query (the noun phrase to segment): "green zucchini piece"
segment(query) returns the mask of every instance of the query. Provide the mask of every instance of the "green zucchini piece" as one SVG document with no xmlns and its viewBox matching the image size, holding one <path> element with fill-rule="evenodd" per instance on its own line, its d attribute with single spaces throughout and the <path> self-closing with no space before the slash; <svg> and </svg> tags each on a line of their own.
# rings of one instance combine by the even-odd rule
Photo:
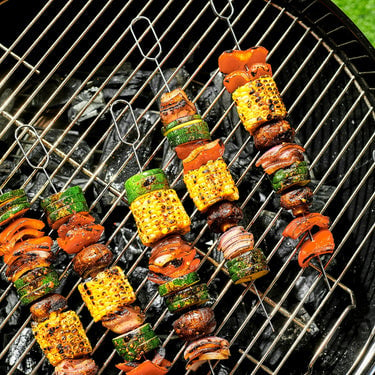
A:
<svg viewBox="0 0 375 375">
<path fill-rule="evenodd" d="M 17 288 L 17 292 L 19 296 L 21 304 L 27 305 L 33 302 L 47 294 L 53 292 L 59 285 L 59 278 L 57 272 L 53 268 L 49 267 L 44 267 L 47 272 L 43 272 L 43 274 L 39 276 L 36 274 L 34 274 L 34 278 L 28 282 L 19 283 L 18 285 L 22 285 Z M 30 270 L 26 275 L 32 272 L 34 272 Z M 16 280 L 19 281 L 20 279 Z"/>
<path fill-rule="evenodd" d="M 78 202 L 64 206 L 55 211 L 51 212 L 47 217 L 48 223 L 52 224 L 56 222 L 61 219 L 72 216 L 73 215 L 80 212 L 88 212 L 89 208 L 86 201 L 82 202 Z"/>
<path fill-rule="evenodd" d="M 208 301 L 210 297 L 208 289 L 207 284 L 203 283 L 201 284 L 197 284 L 182 290 L 172 295 L 166 296 L 165 300 L 168 310 L 173 313 L 179 312 L 188 308 L 195 306 L 200 305 Z"/>
<path fill-rule="evenodd" d="M 269 268 L 267 264 L 267 260 L 261 249 L 255 248 L 248 252 L 226 262 L 225 266 L 227 267 L 230 276 L 233 282 L 236 284 L 249 281 L 254 280 L 263 276 L 269 272 Z"/>
<path fill-rule="evenodd" d="M 182 124 L 172 129 L 168 132 L 166 132 L 166 136 L 171 147 L 175 147 L 179 145 L 198 140 L 210 140 L 211 138 L 209 129 L 208 124 L 202 120 L 197 122 L 189 123 L 185 126 Z"/>
<path fill-rule="evenodd" d="M 156 168 L 139 173 L 129 178 L 125 183 L 125 187 L 128 203 L 130 204 L 138 197 L 152 191 L 158 190 L 169 189 L 169 185 L 167 177 L 162 169 Z"/>
<path fill-rule="evenodd" d="M 64 197 L 78 194 L 79 193 L 83 194 L 82 188 L 81 187 L 77 185 L 77 186 L 70 187 L 64 191 L 56 193 L 42 200 L 40 204 L 43 209 L 50 204 Z"/>
<path fill-rule="evenodd" d="M 56 201 L 52 202 L 44 208 L 44 212 L 45 211 L 47 215 L 67 205 L 68 205 L 79 202 L 86 202 L 86 199 L 83 193 L 78 193 L 76 194 L 63 197 Z"/>
<path fill-rule="evenodd" d="M 0 216 L 6 213 L 11 207 L 19 205 L 19 204 L 28 203 L 28 198 L 25 194 L 24 196 L 22 196 L 10 199 L 7 202 L 3 203 L 0 207 Z"/>
<path fill-rule="evenodd" d="M 165 296 L 175 293 L 190 286 L 194 285 L 200 281 L 199 275 L 194 271 L 183 276 L 176 278 L 173 279 L 163 284 L 159 285 L 159 289 L 158 289 L 160 296 L 164 297 Z"/>
<path fill-rule="evenodd" d="M 133 330 L 122 335 L 112 339 L 114 346 L 119 355 L 120 355 L 127 361 L 131 361 L 140 359 L 142 355 L 158 347 L 161 343 L 160 339 L 155 333 L 149 323 L 147 323 Z"/>
<path fill-rule="evenodd" d="M 25 196 L 26 196 L 24 189 L 19 189 L 15 190 L 12 190 L 0 195 L 0 204 L 4 203 L 11 199 L 20 197 Z"/>
<path fill-rule="evenodd" d="M 0 226 L 4 225 L 10 221 L 16 218 L 21 216 L 31 208 L 29 201 L 24 203 L 21 203 L 13 206 L 8 209 L 4 214 L 0 215 Z"/>
<path fill-rule="evenodd" d="M 310 182 L 310 178 L 308 166 L 306 162 L 302 161 L 303 162 L 297 162 L 293 164 L 288 168 L 280 169 L 270 176 L 272 186 L 276 193 L 280 193 L 289 188 L 296 185 L 301 186 L 305 186 Z"/>
</svg>

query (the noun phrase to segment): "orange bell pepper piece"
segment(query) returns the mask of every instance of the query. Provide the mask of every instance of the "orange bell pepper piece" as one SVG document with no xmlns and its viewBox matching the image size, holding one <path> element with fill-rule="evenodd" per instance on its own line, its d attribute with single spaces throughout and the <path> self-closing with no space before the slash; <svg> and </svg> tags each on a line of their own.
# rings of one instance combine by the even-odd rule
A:
<svg viewBox="0 0 375 375">
<path fill-rule="evenodd" d="M 170 277 L 154 273 L 150 271 L 148 275 L 148 280 L 152 282 L 152 283 L 159 284 L 163 284 L 173 279 Z"/>
<path fill-rule="evenodd" d="M 206 164 L 210 160 L 216 160 L 224 154 L 225 147 L 223 143 L 220 139 L 216 140 L 208 143 L 202 146 L 195 148 L 186 159 L 183 160 L 183 164 L 184 172 L 185 173 L 192 170 L 199 169 L 202 165 Z"/>
<path fill-rule="evenodd" d="M 268 51 L 267 49 L 261 46 L 256 46 L 258 47 L 253 47 L 246 50 L 236 50 L 226 51 L 222 53 L 219 57 L 218 62 L 219 69 L 223 74 L 228 74 L 234 71 L 241 70 L 245 71 L 251 69 L 251 66 L 255 64 L 265 64 Z"/>
<path fill-rule="evenodd" d="M 48 267 L 51 265 L 51 261 L 48 259 L 30 254 L 26 254 L 17 258 L 12 264 L 8 266 L 5 273 L 9 281 L 14 282 L 24 274 L 29 271 L 41 267 Z"/>
<path fill-rule="evenodd" d="M 45 233 L 41 231 L 37 230 L 33 228 L 25 228 L 20 231 L 15 233 L 11 238 L 7 240 L 7 242 L 1 245 L 1 250 L 4 256 L 5 255 L 6 255 L 13 252 L 14 247 L 17 242 L 18 241 L 23 239 L 24 238 L 30 237 L 35 238 L 44 236 Z"/>
<path fill-rule="evenodd" d="M 256 64 L 251 66 L 250 70 L 237 70 L 232 72 L 225 76 L 223 83 L 226 89 L 229 93 L 233 93 L 236 89 L 244 85 L 252 80 L 258 79 L 259 77 L 267 75 L 272 77 L 272 70 L 270 64 Z"/>
<path fill-rule="evenodd" d="M 196 256 L 196 249 L 184 240 L 178 235 L 172 235 L 172 236 L 165 238 L 157 243 L 152 249 L 149 260 L 149 271 L 150 269 L 149 279 L 156 283 L 161 284 L 173 278 L 179 277 L 196 270 L 200 262 L 200 261 Z"/>
<path fill-rule="evenodd" d="M 28 239 L 24 241 L 16 243 L 13 247 L 12 251 L 11 251 L 4 255 L 4 262 L 9 265 L 18 257 L 25 254 L 43 251 L 46 252 L 50 252 L 53 242 L 52 238 L 48 236 L 43 236 L 41 237 L 37 237 Z"/>
<path fill-rule="evenodd" d="M 298 263 L 302 268 L 306 268 L 309 264 L 310 260 L 318 256 L 325 254 L 331 254 L 335 248 L 334 239 L 332 233 L 327 229 L 322 229 L 316 233 L 312 236 L 312 240 L 308 239 L 300 245 L 298 256 Z"/>
<path fill-rule="evenodd" d="M 327 229 L 329 226 L 329 217 L 323 215 L 319 213 L 309 213 L 309 214 L 302 216 L 296 218 L 290 222 L 284 230 L 282 234 L 284 237 L 288 237 L 294 239 L 296 239 L 306 232 L 310 230 L 315 226 L 317 226 L 321 229 Z"/>
<path fill-rule="evenodd" d="M 53 239 L 49 236 L 41 236 L 43 237 L 31 238 L 30 238 L 24 241 L 16 243 L 14 247 L 14 252 L 18 252 L 22 253 L 30 251 L 30 249 L 36 249 L 40 250 L 49 251 L 51 250 L 53 243 Z"/>
<path fill-rule="evenodd" d="M 10 267 L 13 263 L 22 258 L 24 259 L 28 259 L 41 258 L 47 260 L 51 260 L 53 256 L 53 252 L 47 251 L 35 249 L 31 250 L 26 253 L 22 253 L 14 252 L 9 256 L 8 256 L 6 260 L 4 258 L 4 262 Z"/>
<path fill-rule="evenodd" d="M 149 360 L 147 360 L 139 364 L 134 368 L 132 363 L 130 366 L 127 362 L 114 365 L 119 369 L 125 372 L 129 375 L 162 375 L 168 373 L 168 367 L 172 366 L 170 361 L 164 359 L 160 365 L 153 362 Z"/>
<path fill-rule="evenodd" d="M 115 365 L 118 369 L 127 373 L 136 368 L 140 364 L 137 362 L 123 362 L 125 363 L 120 363 Z"/>
<path fill-rule="evenodd" d="M 208 140 L 195 140 L 197 141 L 193 141 L 181 144 L 175 147 L 175 151 L 177 155 L 180 160 L 183 160 L 189 156 L 192 151 L 198 147 L 203 145 L 209 142 Z"/>
<path fill-rule="evenodd" d="M 179 277 L 191 272 L 195 270 L 198 266 L 200 261 L 198 258 L 194 259 L 197 251 L 193 248 L 187 252 L 183 252 L 179 250 L 174 251 L 167 253 L 161 257 L 155 259 L 153 264 L 150 259 L 149 270 L 154 273 L 159 274 L 173 278 Z"/>
<path fill-rule="evenodd" d="M 45 225 L 43 221 L 37 219 L 25 218 L 18 218 L 6 227 L 0 234 L 0 255 L 4 255 L 5 253 L 9 251 L 9 243 L 14 242 L 13 247 L 16 241 L 13 241 L 13 237 L 14 237 L 16 233 L 24 229 L 32 229 L 38 231 L 44 228 Z M 17 240 L 23 237 L 18 235 Z M 38 238 L 38 235 L 34 236 Z"/>
</svg>

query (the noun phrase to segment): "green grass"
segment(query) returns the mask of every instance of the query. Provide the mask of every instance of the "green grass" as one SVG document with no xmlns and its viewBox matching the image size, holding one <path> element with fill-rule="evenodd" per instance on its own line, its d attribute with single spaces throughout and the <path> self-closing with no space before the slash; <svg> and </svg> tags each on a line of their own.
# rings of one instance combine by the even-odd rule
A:
<svg viewBox="0 0 375 375">
<path fill-rule="evenodd" d="M 375 45 L 375 0 L 332 0 L 353 22 L 362 32 L 367 38 L 374 47 Z"/>
</svg>

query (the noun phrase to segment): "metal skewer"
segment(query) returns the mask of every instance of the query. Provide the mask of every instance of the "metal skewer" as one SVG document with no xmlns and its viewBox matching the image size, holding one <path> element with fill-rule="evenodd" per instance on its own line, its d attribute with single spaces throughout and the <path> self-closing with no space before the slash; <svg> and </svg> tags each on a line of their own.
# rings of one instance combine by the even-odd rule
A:
<svg viewBox="0 0 375 375">
<path fill-rule="evenodd" d="M 171 91 L 158 60 L 159 57 L 162 52 L 162 48 L 158 37 L 155 31 L 149 18 L 142 16 L 138 16 L 133 19 L 130 26 L 130 30 L 132 34 L 138 48 L 142 56 L 146 59 L 154 62 L 164 82 L 165 87 L 169 91 Z M 138 38 L 135 33 L 133 27 L 134 24 L 140 21 L 140 20 L 144 20 L 149 24 L 143 35 L 145 35 L 149 29 L 151 30 L 155 40 L 158 50 L 152 58 L 151 53 L 154 51 L 155 47 L 151 48 L 146 54 L 143 49 Z"/>
<path fill-rule="evenodd" d="M 159 63 L 158 58 L 162 51 L 160 42 L 152 25 L 150 20 L 147 17 L 142 16 L 134 18 L 131 23 L 131 27 L 130 27 L 132 34 L 139 49 L 143 57 L 149 60 L 154 61 L 164 81 L 164 83 L 168 91 L 170 91 L 167 81 L 163 73 Z M 155 57 L 150 57 L 151 50 L 145 53 L 140 45 L 139 41 L 135 34 L 132 26 L 141 19 L 145 20 L 147 21 L 156 41 L 156 43 L 159 49 Z M 222 18 L 227 20 L 228 26 L 230 29 L 236 42 L 237 49 L 241 49 L 240 48 L 239 44 L 234 32 L 230 19 L 233 14 L 234 10 L 231 0 L 228 2 L 230 7 L 230 13 L 228 16 L 224 16 L 217 12 L 216 8 L 211 0 L 211 5 L 218 17 Z M 261 305 L 269 321 L 271 328 L 273 332 L 275 331 L 268 314 L 256 288 L 254 283 L 253 283 L 256 293 L 259 299 Z"/>
<path fill-rule="evenodd" d="M 327 275 L 325 271 L 325 269 L 322 263 L 321 259 L 319 255 L 317 255 L 319 266 L 320 269 L 322 273 L 327 285 L 329 290 L 331 290 L 331 286 L 328 279 Z M 308 236 L 310 240 L 310 241 L 314 241 L 311 231 L 312 230 L 308 230 Z"/>
<path fill-rule="evenodd" d="M 48 152 L 43 143 L 36 130 L 33 126 L 25 124 L 18 127 L 15 131 L 15 137 L 16 141 L 20 148 L 26 160 L 30 167 L 35 169 L 42 170 L 54 192 L 57 193 L 58 191 L 54 185 L 46 169 L 49 162 L 49 156 Z M 29 157 L 28 153 L 25 150 L 20 139 L 19 133 L 26 127 L 33 135 L 36 139 L 36 143 L 40 144 L 45 155 L 45 159 L 42 165 L 37 165 L 33 164 Z"/>
<path fill-rule="evenodd" d="M 140 172 L 143 172 L 142 168 L 135 146 L 138 141 L 139 141 L 140 137 L 140 131 L 138 125 L 137 120 L 131 105 L 129 102 L 123 99 L 119 99 L 115 101 L 110 105 L 110 112 L 119 138 L 121 142 L 127 145 L 132 147 L 133 153 L 139 168 Z M 116 117 L 114 113 L 113 108 L 117 103 L 125 104 L 125 109 L 121 112 L 122 116 L 129 108 L 130 113 L 132 117 L 133 123 L 132 125 L 126 134 L 122 135 L 120 131 Z M 132 142 L 126 141 L 126 137 L 130 132 L 134 125 L 137 135 L 136 139 Z"/>
<path fill-rule="evenodd" d="M 221 12 L 218 12 L 216 8 L 213 0 L 210 0 L 210 4 L 212 8 L 213 11 L 217 17 L 226 21 L 228 25 L 229 30 L 230 30 L 236 45 L 236 46 L 239 50 L 241 49 L 237 38 L 233 28 L 233 25 L 230 20 L 234 12 L 234 8 L 232 2 L 232 0 L 227 1 L 230 8 L 230 12 L 227 16 L 223 15 L 223 13 L 226 9 L 225 7 Z M 317 256 L 320 266 L 320 268 L 327 284 L 327 285 L 330 291 L 331 290 L 331 286 L 328 279 L 325 269 L 320 258 L 320 256 Z M 313 241 L 313 237 L 310 230 L 309 229 L 308 233 L 310 240 Z M 375 157 L 375 150 L 374 152 L 374 159 Z M 263 308 L 265 307 L 262 304 Z"/>
<path fill-rule="evenodd" d="M 162 51 L 161 45 L 156 33 L 150 21 L 147 17 L 142 16 L 134 18 L 131 24 L 130 29 L 135 40 L 136 44 L 140 51 L 143 57 L 151 61 L 154 61 L 164 82 L 164 84 L 168 91 L 170 91 L 170 89 L 166 79 L 159 63 L 158 58 Z M 151 57 L 148 55 L 152 52 L 151 48 L 146 54 L 143 50 L 135 33 L 133 29 L 133 25 L 142 19 L 147 21 L 156 41 L 159 50 L 155 56 L 156 57 Z M 217 12 L 215 6 L 211 0 L 211 5 L 213 8 L 215 13 L 221 18 L 226 19 L 228 23 L 228 27 L 230 28 L 236 42 L 237 48 L 240 48 L 230 21 L 230 17 L 231 17 L 234 11 L 233 5 L 229 2 L 231 10 L 230 15 L 226 17 L 221 15 Z M 256 288 L 254 282 L 253 284 L 254 288 L 259 299 L 261 305 L 269 321 L 271 328 L 273 332 L 275 331 L 268 314 Z M 214 375 L 214 373 L 211 362 L 208 361 L 212 375 Z"/>
<path fill-rule="evenodd" d="M 331 288 L 332 288 L 330 284 L 324 267 L 321 260 L 320 256 L 317 256 L 320 267 L 321 270 L 327 285 L 329 290 L 331 290 Z"/>
<path fill-rule="evenodd" d="M 241 49 L 240 45 L 233 28 L 233 25 L 230 20 L 233 15 L 234 11 L 234 6 L 233 8 L 232 0 L 227 1 L 230 8 L 230 12 L 228 16 L 223 15 L 223 13 L 226 9 L 226 7 L 224 7 L 221 13 L 217 11 L 216 7 L 213 0 L 210 0 L 210 4 L 213 11 L 217 17 L 226 21 L 229 29 L 235 42 L 236 47 L 239 51 Z"/>
<path fill-rule="evenodd" d="M 214 375 L 214 371 L 210 360 L 208 360 L 208 362 L 211 374 Z"/>
<path fill-rule="evenodd" d="M 275 330 L 273 326 L 269 315 L 268 314 L 267 310 L 266 310 L 262 300 L 260 296 L 257 288 L 256 287 L 255 282 L 253 282 L 253 287 L 256 294 L 259 300 L 261 306 L 266 316 L 270 326 L 273 332 L 275 332 Z"/>
</svg>

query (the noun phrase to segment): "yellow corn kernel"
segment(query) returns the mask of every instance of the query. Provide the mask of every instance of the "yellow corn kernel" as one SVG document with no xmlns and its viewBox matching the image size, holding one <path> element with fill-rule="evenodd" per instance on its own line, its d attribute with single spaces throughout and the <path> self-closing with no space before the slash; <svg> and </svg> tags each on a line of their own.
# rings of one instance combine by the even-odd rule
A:
<svg viewBox="0 0 375 375">
<path fill-rule="evenodd" d="M 261 76 L 260 78 L 251 81 L 240 87 L 233 92 L 232 97 L 236 105 L 239 116 L 246 130 L 253 136 L 254 130 L 267 121 L 285 118 L 287 112 L 275 82 L 272 77 L 266 76 Z"/>
<path fill-rule="evenodd" d="M 137 197 L 132 203 L 130 207 L 137 226 L 140 239 L 145 246 L 151 246 L 162 238 L 170 234 L 187 234 L 190 230 L 190 219 L 185 210 L 177 194 L 174 189 L 164 189 L 153 191 Z"/>
<path fill-rule="evenodd" d="M 206 164 L 195 170 L 191 170 L 184 174 L 184 181 L 190 196 L 194 202 L 199 211 L 204 212 L 211 206 L 217 202 L 224 200 L 234 201 L 239 199 L 239 193 L 227 165 L 221 156 L 217 159 L 208 161 Z"/>
<path fill-rule="evenodd" d="M 89 281 L 79 284 L 78 288 L 84 302 L 95 322 L 100 321 L 105 315 L 112 314 L 118 311 L 123 307 L 133 303 L 136 299 L 134 291 L 122 269 L 118 266 L 114 266 L 99 273 Z"/>
<path fill-rule="evenodd" d="M 92 352 L 92 348 L 78 315 L 73 311 L 70 310 L 62 313 L 52 313 L 48 319 L 40 323 L 32 322 L 32 330 L 37 341 L 50 363 L 55 366 L 63 360 L 78 358 L 91 353 Z"/>
</svg>

